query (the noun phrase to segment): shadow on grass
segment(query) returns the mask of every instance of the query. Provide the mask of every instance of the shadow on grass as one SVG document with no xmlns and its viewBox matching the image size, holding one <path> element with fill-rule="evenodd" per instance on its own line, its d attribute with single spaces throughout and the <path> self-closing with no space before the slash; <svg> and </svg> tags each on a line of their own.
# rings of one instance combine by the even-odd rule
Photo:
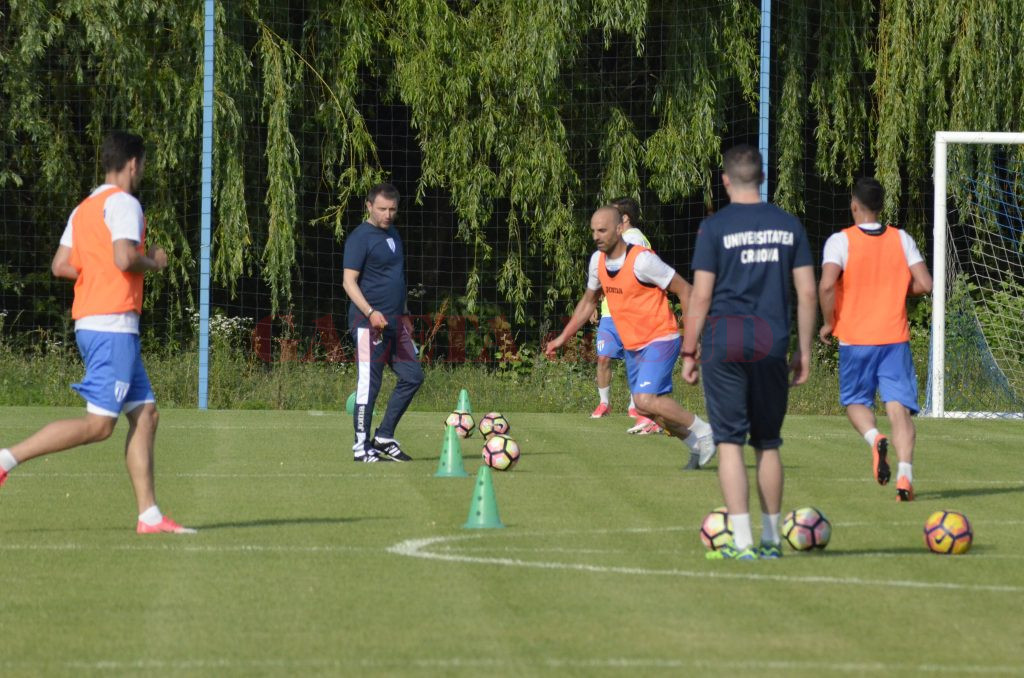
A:
<svg viewBox="0 0 1024 678">
<path fill-rule="evenodd" d="M 919 500 L 924 499 L 948 499 L 1006 494 L 1018 494 L 1024 491 L 1024 484 L 1018 484 L 998 487 L 953 488 L 944 490 L 917 492 L 915 497 Z"/>
<path fill-rule="evenodd" d="M 889 548 L 874 548 L 833 550 L 802 552 L 787 552 L 786 557 L 804 557 L 808 558 L 823 557 L 827 558 L 848 557 L 883 556 L 924 555 L 934 555 L 929 553 L 923 544 L 916 546 L 905 546 Z"/>
<path fill-rule="evenodd" d="M 298 518 L 264 519 L 218 523 L 202 524 L 189 524 L 187 525 L 201 531 L 224 529 L 237 529 L 241 528 L 313 525 L 340 525 L 367 521 L 384 520 L 389 520 L 389 518 L 376 516 L 372 517 L 322 518 Z"/>
</svg>

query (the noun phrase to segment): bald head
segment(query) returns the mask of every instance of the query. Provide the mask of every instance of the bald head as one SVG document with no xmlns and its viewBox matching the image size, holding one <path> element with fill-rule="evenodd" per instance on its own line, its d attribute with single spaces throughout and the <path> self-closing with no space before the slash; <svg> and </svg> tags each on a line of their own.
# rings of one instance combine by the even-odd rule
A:
<svg viewBox="0 0 1024 678">
<path fill-rule="evenodd" d="M 619 211 L 613 206 L 603 206 L 593 213 L 591 220 L 592 237 L 598 249 L 607 254 L 611 253 L 621 241 L 622 217 Z"/>
</svg>

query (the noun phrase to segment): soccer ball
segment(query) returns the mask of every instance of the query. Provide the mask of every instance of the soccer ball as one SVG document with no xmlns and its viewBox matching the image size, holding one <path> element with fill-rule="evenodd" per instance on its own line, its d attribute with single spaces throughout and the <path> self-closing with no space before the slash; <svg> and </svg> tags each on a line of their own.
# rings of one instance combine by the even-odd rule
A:
<svg viewBox="0 0 1024 678">
<path fill-rule="evenodd" d="M 934 553 L 948 555 L 960 555 L 965 553 L 970 549 L 973 539 L 973 534 L 971 526 L 966 516 L 960 512 L 939 510 L 931 514 L 924 525 L 924 537 L 926 546 Z"/>
<path fill-rule="evenodd" d="M 829 542 L 831 534 L 831 523 L 821 511 L 813 507 L 803 507 L 791 511 L 784 517 L 781 528 L 782 535 L 794 550 L 805 551 L 813 549 L 824 549 Z"/>
<path fill-rule="evenodd" d="M 484 463 L 494 469 L 501 471 L 510 470 L 518 462 L 520 455 L 520 449 L 518 445 L 511 437 L 501 434 L 494 434 L 488 439 L 483 448 L 482 452 Z"/>
<path fill-rule="evenodd" d="M 467 438 L 472 435 L 475 425 L 474 419 L 470 413 L 466 412 L 460 412 L 456 411 L 449 414 L 445 421 L 445 426 L 453 426 L 457 434 L 461 438 Z"/>
<path fill-rule="evenodd" d="M 700 533 L 701 540 L 708 549 L 714 551 L 719 549 L 733 541 L 732 524 L 725 506 L 714 509 L 706 516 L 701 524 Z"/>
<path fill-rule="evenodd" d="M 505 416 L 497 412 L 491 412 L 484 415 L 481 419 L 478 425 L 478 429 L 485 439 L 495 434 L 508 434 L 510 430 L 510 424 Z"/>
</svg>

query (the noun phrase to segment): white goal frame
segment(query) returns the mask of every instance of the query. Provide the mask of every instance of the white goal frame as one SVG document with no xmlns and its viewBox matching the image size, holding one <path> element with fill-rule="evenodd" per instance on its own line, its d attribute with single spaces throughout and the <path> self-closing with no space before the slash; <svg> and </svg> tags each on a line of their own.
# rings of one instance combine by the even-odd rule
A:
<svg viewBox="0 0 1024 678">
<path fill-rule="evenodd" d="M 933 256 L 932 327 L 929 382 L 930 390 L 930 409 L 921 415 L 942 418 L 1013 418 L 1024 419 L 1024 412 L 962 412 L 945 410 L 945 358 L 947 243 L 947 153 L 949 144 L 1015 144 L 1024 145 L 1024 133 L 964 131 L 936 131 L 935 137 L 933 225 Z"/>
</svg>

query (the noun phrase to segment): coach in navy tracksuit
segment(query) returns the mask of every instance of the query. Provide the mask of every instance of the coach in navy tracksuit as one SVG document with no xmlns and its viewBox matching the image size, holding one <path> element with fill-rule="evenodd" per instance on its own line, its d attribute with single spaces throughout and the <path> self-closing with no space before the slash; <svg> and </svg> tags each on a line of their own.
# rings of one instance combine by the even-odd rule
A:
<svg viewBox="0 0 1024 678">
<path fill-rule="evenodd" d="M 344 247 L 343 286 L 350 300 L 349 325 L 355 344 L 358 376 L 354 412 L 354 462 L 409 461 L 410 457 L 402 451 L 394 436 L 397 425 L 423 381 L 424 375 L 411 337 L 412 325 L 406 310 L 406 283 L 402 240 L 393 224 L 398 210 L 399 193 L 392 184 L 380 184 L 370 189 L 366 204 L 368 218 L 347 236 Z M 375 402 L 380 389 L 385 364 L 390 366 L 398 378 L 382 421 L 372 438 L 368 435 Z"/>
</svg>

